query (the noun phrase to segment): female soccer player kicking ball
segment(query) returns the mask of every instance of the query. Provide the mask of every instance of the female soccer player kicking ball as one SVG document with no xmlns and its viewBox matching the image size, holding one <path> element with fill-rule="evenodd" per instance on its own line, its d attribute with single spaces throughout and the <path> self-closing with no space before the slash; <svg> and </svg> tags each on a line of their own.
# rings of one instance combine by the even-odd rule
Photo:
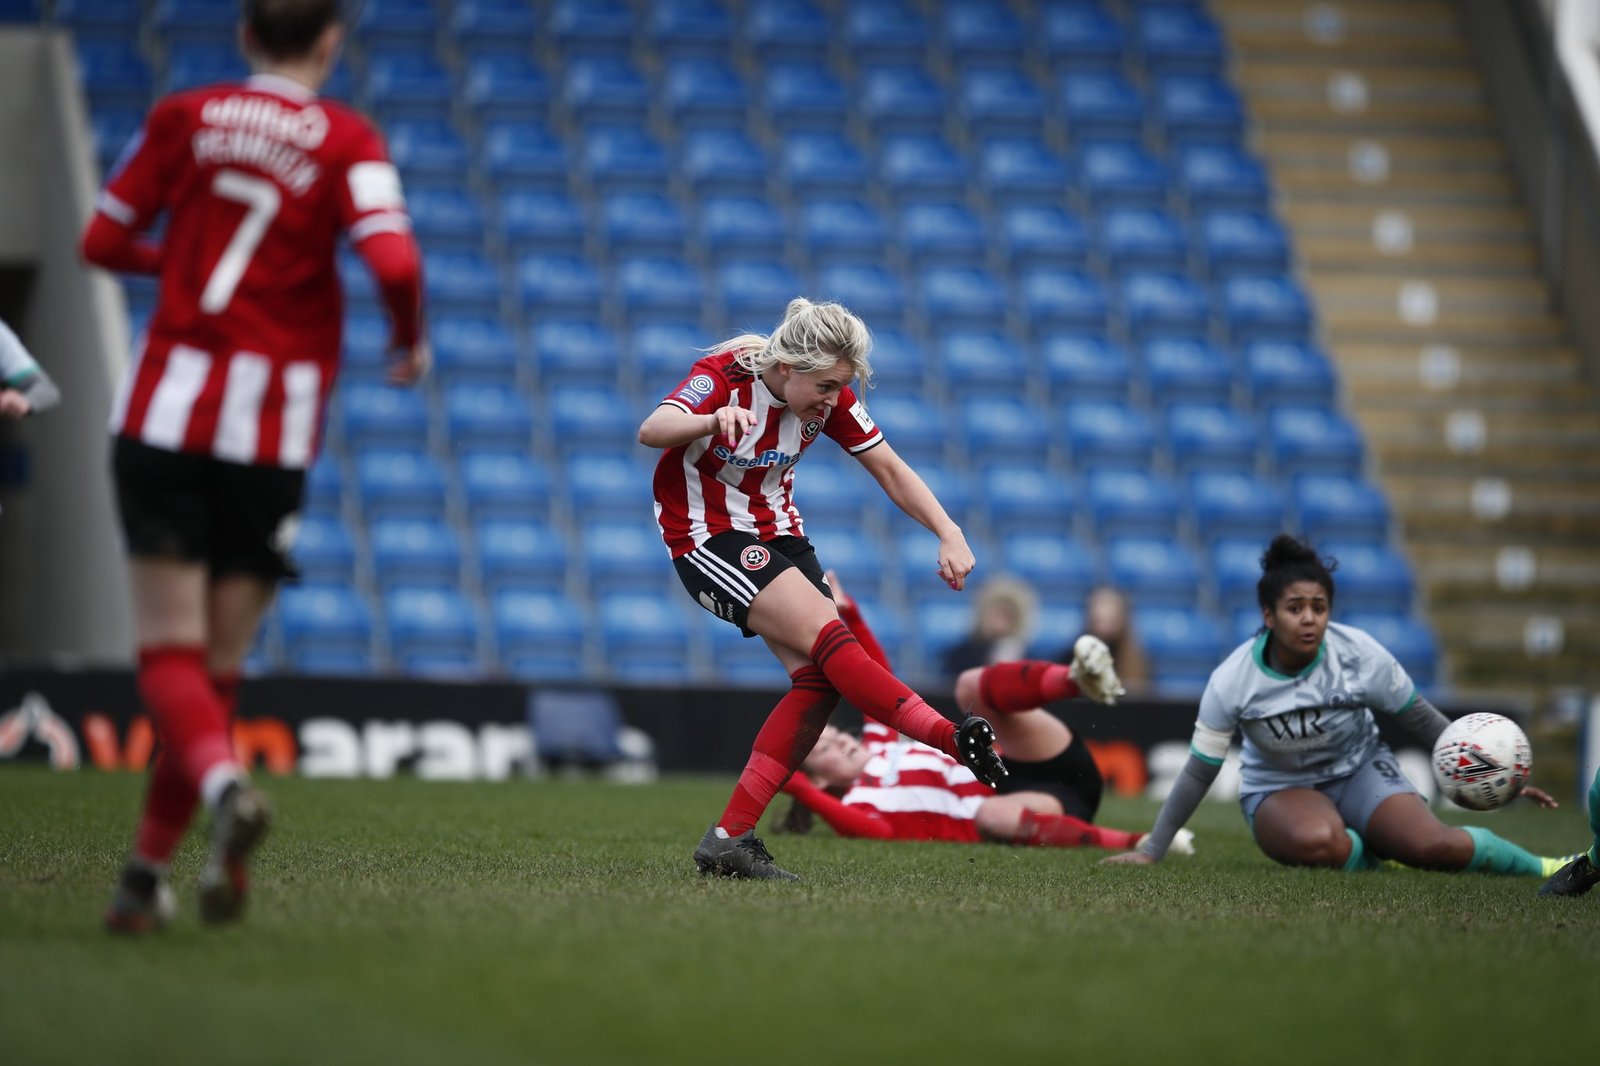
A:
<svg viewBox="0 0 1600 1066">
<path fill-rule="evenodd" d="M 1262 557 L 1258 596 L 1265 629 L 1230 655 L 1213 674 L 1202 698 L 1189 758 L 1148 837 L 1133 851 L 1106 859 L 1108 863 L 1152 864 L 1160 860 L 1215 778 L 1236 730 L 1243 733 L 1241 806 L 1262 852 L 1282 864 L 1367 869 L 1386 859 L 1421 868 L 1548 876 L 1565 860 L 1540 858 L 1480 827 L 1455 828 L 1440 822 L 1401 772 L 1394 754 L 1380 739 L 1373 712 L 1394 716 L 1429 749 L 1449 722 L 1421 695 L 1396 659 L 1365 631 L 1329 621 L 1335 590 L 1332 561 L 1325 563 L 1305 541 L 1283 534 L 1274 539 Z M 1538 788 L 1522 790 L 1543 807 L 1556 803 Z"/>
<path fill-rule="evenodd" d="M 637 438 L 644 445 L 665 450 L 653 477 L 657 520 L 681 581 L 698 604 L 749 637 L 760 635 L 793 679 L 792 689 L 769 714 L 726 809 L 693 853 L 699 871 L 726 876 L 795 880 L 797 876 L 778 867 L 752 831 L 769 803 L 814 746 L 841 694 L 870 717 L 961 760 L 984 782 L 996 783 L 1006 776 L 989 722 L 972 716 L 956 726 L 865 653 L 840 618 L 792 497 L 794 466 L 819 436 L 828 436 L 864 465 L 894 503 L 938 537 L 938 575 L 959 591 L 976 562 L 962 532 L 917 474 L 893 451 L 851 388 L 851 380 L 870 381 L 871 336 L 863 323 L 841 305 L 796 298 L 771 336 L 739 335 L 714 347 L 641 425 Z"/>
</svg>

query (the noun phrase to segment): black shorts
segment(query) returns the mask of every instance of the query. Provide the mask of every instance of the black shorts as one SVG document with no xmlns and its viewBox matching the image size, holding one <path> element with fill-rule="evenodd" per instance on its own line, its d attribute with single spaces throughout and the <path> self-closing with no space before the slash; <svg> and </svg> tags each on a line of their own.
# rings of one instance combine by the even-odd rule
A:
<svg viewBox="0 0 1600 1066">
<path fill-rule="evenodd" d="M 741 530 L 711 536 L 703 545 L 675 559 L 674 564 L 681 581 L 698 604 L 721 619 L 736 625 L 747 639 L 756 635 L 747 625 L 750 605 L 756 595 L 782 573 L 791 568 L 799 569 L 815 587 L 831 600 L 832 594 L 810 541 L 802 536 L 781 536 L 765 541 Z"/>
<path fill-rule="evenodd" d="M 212 578 L 244 573 L 273 581 L 297 576 L 288 554 L 305 484 L 305 471 L 227 462 L 208 456 L 160 449 L 126 438 L 113 438 L 112 461 L 118 508 L 129 556 L 140 558 L 164 558 L 206 563 Z"/>
<path fill-rule="evenodd" d="M 1011 774 L 997 787 L 1000 794 L 1023 792 L 1041 792 L 1054 796 L 1062 805 L 1064 813 L 1086 821 L 1093 821 L 1100 804 L 1105 782 L 1086 746 L 1075 739 L 1064 751 L 1053 759 L 1041 762 L 1022 762 L 1006 756 L 1005 762 Z"/>
</svg>

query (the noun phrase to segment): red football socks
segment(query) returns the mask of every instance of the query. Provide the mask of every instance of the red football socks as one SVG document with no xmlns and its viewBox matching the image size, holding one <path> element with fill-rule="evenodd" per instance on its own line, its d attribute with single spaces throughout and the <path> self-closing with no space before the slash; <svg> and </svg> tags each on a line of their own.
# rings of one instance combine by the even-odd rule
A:
<svg viewBox="0 0 1600 1066">
<path fill-rule="evenodd" d="M 1142 834 L 1100 827 L 1069 815 L 1053 815 L 1024 809 L 1020 816 L 1018 844 L 1031 846 L 1070 847 L 1094 847 L 1122 850 L 1132 849 Z"/>
<path fill-rule="evenodd" d="M 157 752 L 151 767 L 146 799 L 136 834 L 134 849 L 136 855 L 155 865 L 167 865 L 190 824 L 199 799 L 198 787 L 184 775 L 180 762 L 164 744 Z M 236 674 L 210 676 L 212 688 L 222 706 L 231 732 L 231 721 L 237 706 L 240 677 Z"/>
<path fill-rule="evenodd" d="M 956 726 L 870 657 L 842 621 L 834 620 L 824 625 L 811 650 L 811 657 L 835 689 L 865 714 L 916 740 L 959 758 L 955 742 Z"/>
<path fill-rule="evenodd" d="M 206 651 L 201 647 L 164 646 L 141 649 L 137 685 L 168 758 L 175 760 L 175 771 L 192 787 L 198 789 L 207 773 L 218 766 L 234 762 L 228 715 L 206 671 Z"/>
<path fill-rule="evenodd" d="M 839 694 L 815 666 L 804 666 L 792 674 L 792 688 L 773 709 L 755 740 L 750 758 L 718 823 L 731 836 L 738 836 L 755 826 L 790 774 L 801 765 L 814 746 L 839 699 Z"/>
<path fill-rule="evenodd" d="M 1025 660 L 995 664 L 984 668 L 979 681 L 980 711 L 1010 713 L 1039 708 L 1048 703 L 1078 695 L 1080 690 L 1071 676 L 1070 667 L 1049 662 Z"/>
</svg>

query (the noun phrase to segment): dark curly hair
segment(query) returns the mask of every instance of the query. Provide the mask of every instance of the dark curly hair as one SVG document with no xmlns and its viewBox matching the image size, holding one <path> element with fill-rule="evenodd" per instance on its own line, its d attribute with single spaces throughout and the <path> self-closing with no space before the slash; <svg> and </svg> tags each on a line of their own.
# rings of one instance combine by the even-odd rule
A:
<svg viewBox="0 0 1600 1066">
<path fill-rule="evenodd" d="M 1294 583 L 1304 581 L 1314 582 L 1326 589 L 1330 607 L 1335 599 L 1335 582 L 1332 573 L 1338 568 L 1336 558 L 1322 557 L 1306 539 L 1282 532 L 1275 537 L 1260 558 L 1262 574 L 1257 587 L 1259 604 L 1263 609 L 1271 610 L 1285 590 Z"/>
</svg>

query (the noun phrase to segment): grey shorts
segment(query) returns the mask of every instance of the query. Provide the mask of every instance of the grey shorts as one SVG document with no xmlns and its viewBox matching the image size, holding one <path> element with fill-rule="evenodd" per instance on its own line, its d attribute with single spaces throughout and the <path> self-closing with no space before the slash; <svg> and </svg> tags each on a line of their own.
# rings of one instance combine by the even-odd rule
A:
<svg viewBox="0 0 1600 1066">
<path fill-rule="evenodd" d="M 1346 826 L 1365 836 L 1369 819 L 1380 804 L 1393 795 L 1418 792 L 1403 773 L 1393 752 L 1381 742 L 1373 757 L 1351 774 L 1313 785 L 1301 786 L 1313 788 L 1327 796 L 1335 805 Z M 1255 812 L 1267 798 L 1282 789 L 1242 793 L 1240 799 L 1241 809 L 1253 832 Z"/>
</svg>

